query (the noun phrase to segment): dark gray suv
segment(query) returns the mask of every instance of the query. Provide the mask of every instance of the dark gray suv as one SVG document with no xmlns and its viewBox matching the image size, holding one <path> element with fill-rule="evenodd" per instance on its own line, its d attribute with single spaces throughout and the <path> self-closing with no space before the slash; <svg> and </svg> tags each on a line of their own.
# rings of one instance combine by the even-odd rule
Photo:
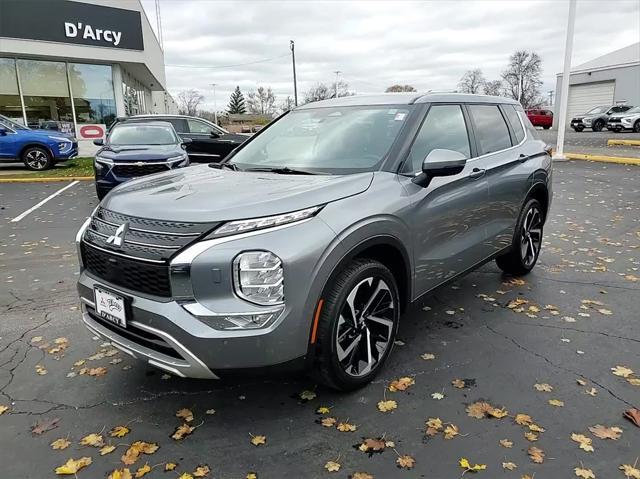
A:
<svg viewBox="0 0 640 479">
<path fill-rule="evenodd" d="M 235 150 L 222 164 L 201 165 L 133 180 L 111 191 L 76 235 L 82 270 L 78 285 L 84 321 L 92 332 L 133 356 L 179 376 L 205 378 L 228 376 L 240 371 L 308 368 L 324 384 L 347 391 L 367 383 L 378 373 L 391 351 L 401 315 L 407 305 L 438 287 L 493 259 L 508 274 L 524 275 L 534 267 L 541 248 L 543 227 L 551 200 L 551 159 L 519 104 L 506 98 L 456 94 L 392 94 L 373 96 L 356 96 L 307 104 L 283 115 Z"/>
</svg>

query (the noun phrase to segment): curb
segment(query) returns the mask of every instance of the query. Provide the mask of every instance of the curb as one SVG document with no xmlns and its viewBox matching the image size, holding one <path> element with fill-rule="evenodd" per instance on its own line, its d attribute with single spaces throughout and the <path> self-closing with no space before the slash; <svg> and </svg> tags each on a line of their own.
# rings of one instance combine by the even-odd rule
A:
<svg viewBox="0 0 640 479">
<path fill-rule="evenodd" d="M 640 140 L 617 139 L 616 139 L 608 139 L 607 141 L 607 145 L 610 146 L 620 145 L 621 146 L 640 146 Z"/>
<path fill-rule="evenodd" d="M 52 182 L 75 181 L 89 181 L 94 180 L 94 176 L 88 177 L 56 177 L 42 178 L 38 177 L 30 178 L 26 177 L 16 178 L 4 178 L 0 177 L 0 183 L 35 183 Z"/>
<path fill-rule="evenodd" d="M 640 166 L 640 157 L 636 158 L 622 157 L 605 156 L 601 155 L 596 155 L 573 153 L 565 153 L 564 155 L 567 159 L 576 160 L 581 160 L 620 164 Z"/>
</svg>

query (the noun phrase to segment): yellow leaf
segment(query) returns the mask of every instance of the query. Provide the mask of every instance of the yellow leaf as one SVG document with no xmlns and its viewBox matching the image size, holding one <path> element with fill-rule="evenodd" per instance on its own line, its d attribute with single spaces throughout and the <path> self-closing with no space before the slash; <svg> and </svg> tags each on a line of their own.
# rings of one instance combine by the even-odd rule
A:
<svg viewBox="0 0 640 479">
<path fill-rule="evenodd" d="M 178 464 L 169 462 L 170 463 L 166 463 L 164 469 L 166 471 L 172 471 L 178 466 L 176 465 Z"/>
<path fill-rule="evenodd" d="M 634 378 L 628 377 L 630 378 L 626 378 L 627 382 L 632 385 L 635 386 L 640 386 L 640 378 Z"/>
<path fill-rule="evenodd" d="M 596 479 L 596 477 L 592 470 L 578 467 L 575 467 L 574 470 L 576 476 L 585 479 Z"/>
<path fill-rule="evenodd" d="M 184 424 L 182 425 L 177 427 L 175 431 L 171 436 L 174 440 L 178 441 L 191 434 L 195 428 L 196 427 L 189 426 L 188 424 Z"/>
<path fill-rule="evenodd" d="M 137 470 L 135 474 L 135 478 L 140 478 L 147 474 L 147 473 L 151 471 L 151 467 L 147 464 L 144 465 Z"/>
<path fill-rule="evenodd" d="M 126 465 L 130 465 L 134 464 L 142 453 L 147 454 L 152 454 L 156 452 L 159 447 L 156 443 L 149 443 L 141 441 L 136 441 L 129 447 L 125 454 L 121 457 L 121 461 Z"/>
<path fill-rule="evenodd" d="M 119 469 L 112 471 L 110 475 L 109 474 L 108 479 L 132 479 L 133 476 L 128 468 L 123 468 L 125 469 Z"/>
<path fill-rule="evenodd" d="M 365 472 L 356 472 L 352 475 L 352 479 L 373 479 L 375 478 L 371 475 Z"/>
<path fill-rule="evenodd" d="M 103 440 L 102 435 L 94 433 L 93 433 L 84 437 L 80 440 L 80 444 L 82 445 L 96 447 L 102 447 L 103 445 Z"/>
<path fill-rule="evenodd" d="M 526 432 L 525 431 L 524 436 L 528 441 L 533 442 L 537 441 L 538 439 L 538 435 L 532 432 Z"/>
<path fill-rule="evenodd" d="M 529 430 L 533 432 L 541 433 L 545 432 L 545 429 L 535 424 L 532 424 L 528 425 Z"/>
<path fill-rule="evenodd" d="M 247 474 L 245 479 L 258 479 L 257 473 L 251 472 Z"/>
<path fill-rule="evenodd" d="M 127 435 L 130 431 L 126 426 L 115 426 L 110 432 L 110 436 L 112 437 L 116 437 L 121 438 Z"/>
<path fill-rule="evenodd" d="M 178 418 L 182 419 L 186 422 L 192 422 L 194 418 L 193 414 L 191 410 L 186 408 L 185 408 L 178 410 L 175 415 Z"/>
<path fill-rule="evenodd" d="M 109 445 L 102 447 L 99 451 L 100 455 L 103 456 L 108 454 L 112 452 L 116 449 L 116 446 L 110 445 Z"/>
<path fill-rule="evenodd" d="M 4 414 L 5 412 L 9 410 L 9 407 L 4 405 L 0 405 L 0 415 Z"/>
<path fill-rule="evenodd" d="M 407 389 L 411 386 L 415 384 L 415 380 L 410 377 L 402 377 L 398 379 L 391 382 L 388 388 L 391 392 L 401 391 L 405 391 Z"/>
<path fill-rule="evenodd" d="M 619 466 L 619 468 L 627 478 L 638 479 L 640 479 L 640 469 L 637 469 L 634 463 L 634 466 L 628 465 L 624 465 L 624 464 Z"/>
<path fill-rule="evenodd" d="M 532 461 L 539 464 L 543 463 L 544 461 L 545 454 L 543 450 L 534 446 L 531 446 L 528 450 L 527 452 Z"/>
<path fill-rule="evenodd" d="M 564 402 L 560 400 L 554 399 L 552 399 L 547 402 L 550 404 L 550 405 L 558 407 L 562 407 L 564 406 Z"/>
<path fill-rule="evenodd" d="M 617 376 L 625 378 L 627 378 L 635 373 L 633 370 L 627 367 L 618 365 L 615 368 L 611 368 L 612 373 Z"/>
<path fill-rule="evenodd" d="M 507 439 L 501 439 L 499 442 L 502 447 L 508 448 L 512 448 L 513 444 L 513 442 Z"/>
<path fill-rule="evenodd" d="M 528 415 L 524 414 L 517 414 L 514 419 L 517 424 L 520 425 L 527 426 L 533 422 L 532 418 Z"/>
<path fill-rule="evenodd" d="M 210 470 L 209 466 L 205 464 L 206 465 L 199 465 L 193 473 L 194 478 L 195 477 L 203 477 L 207 476 L 210 472 Z"/>
<path fill-rule="evenodd" d="M 538 391 L 541 392 L 551 392 L 553 389 L 554 388 L 550 385 L 546 383 L 541 383 L 543 384 L 534 384 L 534 388 Z"/>
<path fill-rule="evenodd" d="M 31 338 L 30 342 L 31 344 L 35 344 L 42 341 L 43 339 L 43 337 L 41 336 L 37 336 L 32 338 Z"/>
<path fill-rule="evenodd" d="M 461 458 L 459 461 L 459 466 L 465 470 L 465 472 L 475 472 L 483 470 L 485 470 L 487 466 L 484 464 L 473 464 L 473 465 L 465 458 Z"/>
<path fill-rule="evenodd" d="M 303 390 L 299 395 L 299 396 L 301 400 L 309 401 L 315 398 L 316 397 L 316 393 L 313 391 L 307 390 Z"/>
<path fill-rule="evenodd" d="M 325 427 L 332 427 L 336 424 L 337 420 L 335 418 L 331 417 L 326 417 L 321 420 L 321 425 Z"/>
<path fill-rule="evenodd" d="M 254 446 L 265 445 L 266 443 L 266 436 L 261 435 L 252 436 L 252 437 L 250 441 Z"/>
<path fill-rule="evenodd" d="M 316 411 L 317 414 L 322 414 L 322 415 L 331 413 L 330 412 L 330 408 L 324 406 L 318 407 L 318 409 Z"/>
<path fill-rule="evenodd" d="M 90 368 L 87 373 L 90 376 L 98 377 L 100 376 L 104 376 L 107 372 L 107 368 L 105 367 L 100 367 L 96 368 Z"/>
<path fill-rule="evenodd" d="M 426 426 L 429 428 L 437 429 L 438 430 L 442 429 L 443 425 L 442 420 L 439 418 L 429 418 L 426 422 Z"/>
<path fill-rule="evenodd" d="M 579 447 L 584 450 L 588 452 L 593 452 L 594 450 L 593 446 L 592 445 L 592 439 L 581 434 L 572 433 L 571 435 L 571 439 L 576 442 L 579 443 Z"/>
<path fill-rule="evenodd" d="M 589 428 L 590 432 L 595 436 L 601 439 L 605 439 L 618 440 L 623 432 L 621 428 L 615 426 L 611 427 L 608 427 L 598 424 Z"/>
<path fill-rule="evenodd" d="M 186 472 L 185 472 L 181 474 L 178 479 L 193 479 L 193 476 L 190 474 Z"/>
<path fill-rule="evenodd" d="M 324 466 L 327 471 L 332 472 L 336 472 L 340 470 L 341 466 L 339 463 L 332 461 L 328 461 Z"/>
<path fill-rule="evenodd" d="M 352 432 L 356 431 L 357 427 L 356 425 L 351 424 L 344 422 L 340 422 L 336 427 L 339 431 L 344 432 Z"/>
<path fill-rule="evenodd" d="M 379 401 L 377 405 L 379 411 L 384 412 L 388 412 L 397 408 L 397 404 L 396 401 L 392 400 L 388 400 L 384 401 Z"/>
<path fill-rule="evenodd" d="M 55 473 L 59 475 L 73 475 L 83 468 L 91 464 L 93 460 L 89 457 L 81 457 L 79 460 L 69 459 L 64 465 L 60 466 L 55 469 Z"/>
<path fill-rule="evenodd" d="M 412 457 L 408 455 L 401 455 L 403 456 L 399 456 L 396 460 L 396 463 L 402 468 L 409 469 L 413 468 L 415 464 L 415 459 Z"/>
<path fill-rule="evenodd" d="M 503 462 L 502 465 L 503 468 L 512 471 L 517 468 L 517 465 L 515 463 L 511 462 Z"/>
<path fill-rule="evenodd" d="M 494 417 L 500 419 L 507 416 L 508 415 L 508 411 L 504 408 L 499 409 L 497 408 L 493 408 L 487 412 L 489 415 Z"/>
<path fill-rule="evenodd" d="M 45 375 L 48 373 L 47 369 L 43 366 L 39 364 L 35 366 L 35 370 L 38 375 Z"/>
<path fill-rule="evenodd" d="M 52 442 L 50 445 L 54 450 L 62 450 L 67 448 L 71 443 L 67 439 L 61 438 Z"/>
<path fill-rule="evenodd" d="M 459 430 L 457 426 L 452 424 L 449 424 L 444 430 L 444 438 L 447 440 L 453 439 L 455 436 L 459 435 Z"/>
</svg>

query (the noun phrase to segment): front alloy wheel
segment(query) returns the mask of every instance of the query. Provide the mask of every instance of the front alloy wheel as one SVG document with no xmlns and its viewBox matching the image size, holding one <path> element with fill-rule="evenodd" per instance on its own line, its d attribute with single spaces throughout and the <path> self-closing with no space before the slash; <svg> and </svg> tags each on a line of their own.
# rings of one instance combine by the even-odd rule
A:
<svg viewBox="0 0 640 479">
<path fill-rule="evenodd" d="M 44 149 L 40 147 L 29 147 L 24 151 L 23 156 L 23 161 L 26 167 L 31 170 L 36 171 L 40 171 L 45 170 L 53 166 L 51 155 Z"/>
<path fill-rule="evenodd" d="M 496 262 L 499 268 L 508 274 L 517 275 L 523 275 L 528 273 L 533 269 L 538 259 L 540 253 L 542 242 L 544 219 L 544 214 L 540 202 L 535 199 L 530 199 L 524 206 L 522 210 L 516 226 L 511 246 L 508 252 L 503 255 L 496 258 Z"/>
<path fill-rule="evenodd" d="M 382 367 L 392 348 L 400 316 L 399 295 L 394 276 L 387 267 L 377 261 L 369 259 L 357 259 L 348 264 L 329 285 L 324 294 L 324 302 L 319 320 L 318 327 L 315 376 L 322 383 L 335 389 L 344 390 L 351 390 L 365 385 L 372 380 Z"/>
</svg>

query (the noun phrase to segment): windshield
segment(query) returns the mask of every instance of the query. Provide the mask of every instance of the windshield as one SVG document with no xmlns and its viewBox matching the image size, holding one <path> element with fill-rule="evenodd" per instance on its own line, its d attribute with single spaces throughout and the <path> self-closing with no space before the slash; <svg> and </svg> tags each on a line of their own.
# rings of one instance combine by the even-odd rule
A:
<svg viewBox="0 0 640 479">
<path fill-rule="evenodd" d="M 109 139 L 109 144 L 114 145 L 166 145 L 175 144 L 179 142 L 173 130 L 170 126 L 156 125 L 148 125 L 140 124 L 136 125 L 130 124 L 124 124 L 115 127 L 110 134 Z"/>
<path fill-rule="evenodd" d="M 595 114 L 602 113 L 606 112 L 609 108 L 609 106 L 598 106 L 594 108 L 587 112 L 589 114 Z"/>
<path fill-rule="evenodd" d="M 405 122 L 411 107 L 403 105 L 399 107 L 388 106 L 340 107 L 311 109 L 294 111 L 286 115 L 252 140 L 235 154 L 230 162 L 241 169 L 260 168 L 286 168 L 297 169 L 319 173 L 344 174 L 376 170 L 382 162 Z"/>
<path fill-rule="evenodd" d="M 0 115 L 0 125 L 13 130 L 27 130 L 30 129 L 26 127 L 2 115 Z"/>
</svg>

